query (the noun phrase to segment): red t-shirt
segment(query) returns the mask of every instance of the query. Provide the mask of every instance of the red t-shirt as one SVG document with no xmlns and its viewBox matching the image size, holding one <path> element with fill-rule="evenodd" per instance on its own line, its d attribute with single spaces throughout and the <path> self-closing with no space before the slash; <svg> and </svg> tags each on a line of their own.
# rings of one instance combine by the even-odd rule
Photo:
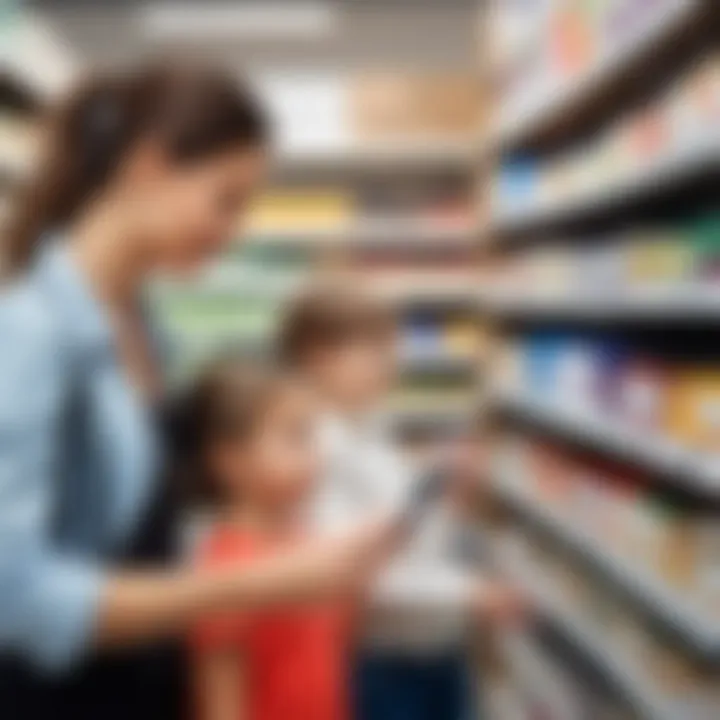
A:
<svg viewBox="0 0 720 720">
<path fill-rule="evenodd" d="M 346 695 L 348 678 L 346 614 L 338 606 L 317 605 L 230 613 L 208 617 L 197 625 L 192 638 L 193 653 L 200 654 L 214 649 L 237 650 L 243 660 L 245 717 L 249 720 L 345 720 L 348 716 Z M 248 565 L 256 558 L 282 550 L 282 543 L 268 541 L 241 529 L 224 527 L 212 531 L 200 552 L 200 565 L 205 568 L 232 565 Z"/>
</svg>

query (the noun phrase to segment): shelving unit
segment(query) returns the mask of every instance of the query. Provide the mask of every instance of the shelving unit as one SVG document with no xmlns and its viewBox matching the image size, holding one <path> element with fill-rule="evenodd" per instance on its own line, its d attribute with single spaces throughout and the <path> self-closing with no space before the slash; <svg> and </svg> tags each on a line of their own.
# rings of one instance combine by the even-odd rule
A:
<svg viewBox="0 0 720 720">
<path fill-rule="evenodd" d="M 497 407 L 509 415 L 562 438 L 602 453 L 612 459 L 624 461 L 638 465 L 682 490 L 711 499 L 720 500 L 720 461 L 711 457 L 705 459 L 698 457 L 698 453 L 682 447 L 666 438 L 655 437 L 651 434 L 585 414 L 523 396 L 508 396 L 497 398 Z"/>
<path fill-rule="evenodd" d="M 514 236 L 530 232 L 537 226 L 560 225 L 588 217 L 606 215 L 652 198 L 676 191 L 694 180 L 717 172 L 720 168 L 720 139 L 714 138 L 656 160 L 647 167 L 635 170 L 608 183 L 601 183 L 589 190 L 553 201 L 540 203 L 497 217 L 492 234 L 498 237 Z"/>
<path fill-rule="evenodd" d="M 641 552 L 624 556 L 582 512 L 627 512 L 629 516 L 616 522 L 642 522 L 642 503 L 654 498 L 672 516 L 675 501 L 686 523 L 720 520 L 720 458 L 706 444 L 704 452 L 664 430 L 635 425 L 607 400 L 602 412 L 580 397 L 566 397 L 557 376 L 574 373 L 574 387 L 600 394 L 608 381 L 582 355 L 607 342 L 606 368 L 631 356 L 631 338 L 646 342 L 633 371 L 654 370 L 652 352 L 672 345 L 673 332 L 683 333 L 672 362 L 692 356 L 687 333 L 701 346 L 720 319 L 720 295 L 699 264 L 713 239 L 693 237 L 694 276 L 635 287 L 625 276 L 598 273 L 593 282 L 555 280 L 555 287 L 535 287 L 532 262 L 575 262 L 564 276 L 553 264 L 543 277 L 566 277 L 629 242 L 628 228 L 656 229 L 718 208 L 706 191 L 720 179 L 720 147 L 716 133 L 687 130 L 681 143 L 658 148 L 664 133 L 650 115 L 655 101 L 695 69 L 695 60 L 719 50 L 717 28 L 719 5 L 701 0 L 659 3 L 623 42 L 599 44 L 600 52 L 579 71 L 539 92 L 525 83 L 529 93 L 498 109 L 494 129 L 481 144 L 481 181 L 506 191 L 499 179 L 506 160 L 516 161 L 512 201 L 493 208 L 479 234 L 485 249 L 483 282 L 476 293 L 478 316 L 491 333 L 491 347 L 483 371 L 489 380 L 484 405 L 496 423 L 498 451 L 509 452 L 507 441 L 517 438 L 531 459 L 523 474 L 535 472 L 546 494 L 533 492 L 510 472 L 495 472 L 489 486 L 503 520 L 492 531 L 491 554 L 500 573 L 509 577 L 532 598 L 542 620 L 566 640 L 560 647 L 537 644 L 526 634 L 536 659 L 589 665 L 634 719 L 715 718 L 717 708 L 680 703 L 657 679 L 657 670 L 638 658 L 630 641 L 617 643 L 578 608 L 598 582 L 603 589 L 591 612 L 608 596 L 622 598 L 623 617 L 614 606 L 604 614 L 628 625 L 627 634 L 635 642 L 652 625 L 677 653 L 678 665 L 698 663 L 706 674 L 692 677 L 699 696 L 708 678 L 720 678 L 720 618 L 688 591 L 675 589 Z M 647 162 L 613 163 L 623 145 L 611 134 L 647 112 L 646 135 L 657 140 Z M 556 45 L 553 61 L 584 37 L 577 18 L 590 7 L 558 2 L 542 7 L 566 10 L 565 45 Z M 519 538 L 531 548 L 537 532 L 558 555 L 556 569 L 540 551 L 521 563 L 513 552 Z M 560 346 L 569 338 L 584 346 L 560 365 Z M 666 532 L 664 510 L 645 520 L 659 533 Z M 652 404 L 650 385 L 637 384 L 638 403 Z M 611 479 L 618 484 L 609 489 L 607 508 L 601 509 L 601 484 Z M 510 282 L 505 276 L 516 258 L 529 259 Z M 564 578 L 561 571 L 566 561 L 584 569 Z M 523 652 L 505 658 L 511 666 L 524 664 Z M 701 365 L 709 373 L 711 350 L 706 346 Z M 581 166 L 585 152 L 594 163 L 595 173 Z M 561 506 L 564 492 L 578 505 Z M 549 31 L 542 16 L 536 35 Z M 720 353 L 714 358 L 714 369 L 720 374 Z M 599 2 L 593 11 L 598 18 L 605 8 Z M 567 488 L 583 479 L 588 487 Z M 548 72 L 540 57 L 538 73 Z M 712 565 L 697 571 L 713 573 Z M 640 240 L 652 244 L 652 234 Z M 611 5 L 620 13 L 621 1 Z"/>
<path fill-rule="evenodd" d="M 662 59 L 673 55 L 688 37 L 696 34 L 708 17 L 708 3 L 703 0 L 679 0 L 664 3 L 648 25 L 641 28 L 618 47 L 600 56 L 585 73 L 562 84 L 534 102 L 509 106 L 485 147 L 506 151 L 539 143 L 553 134 L 571 135 L 589 120 L 589 116 L 601 102 L 610 106 L 624 99 L 621 91 L 625 86 L 650 69 L 662 67 Z"/>
<path fill-rule="evenodd" d="M 713 325 L 720 321 L 720 292 L 709 286 L 705 288 L 671 290 L 663 289 L 652 292 L 642 292 L 603 296 L 539 297 L 490 293 L 480 297 L 479 302 L 482 309 L 497 316 L 531 322 L 554 321 L 591 322 L 601 321 L 622 324 L 665 324 L 672 322 Z"/>
<path fill-rule="evenodd" d="M 506 574 L 527 593 L 544 617 L 574 648 L 586 662 L 590 662 L 593 668 L 643 720 L 678 720 L 677 710 L 668 702 L 658 698 L 657 694 L 639 669 L 620 658 L 613 648 L 599 635 L 587 629 L 584 619 L 571 610 L 536 573 L 511 562 L 504 564 Z"/>
<path fill-rule="evenodd" d="M 711 661 L 720 661 L 720 624 L 691 601 L 680 596 L 647 573 L 601 547 L 598 542 L 567 520 L 548 510 L 515 486 L 513 479 L 499 477 L 493 486 L 496 493 L 506 504 L 541 527 L 588 561 L 612 582 L 631 595 L 645 610 L 670 629 L 690 651 Z"/>
</svg>

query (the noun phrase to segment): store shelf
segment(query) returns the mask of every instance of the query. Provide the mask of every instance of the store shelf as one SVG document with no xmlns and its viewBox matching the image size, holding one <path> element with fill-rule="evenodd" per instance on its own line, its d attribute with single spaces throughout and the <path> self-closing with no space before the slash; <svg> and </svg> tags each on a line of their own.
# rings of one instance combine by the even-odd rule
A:
<svg viewBox="0 0 720 720">
<path fill-rule="evenodd" d="M 420 352 L 407 355 L 401 360 L 403 371 L 408 374 L 455 375 L 464 375 L 473 373 L 477 367 L 477 360 L 471 356 L 437 350 L 431 353 L 427 352 Z"/>
<path fill-rule="evenodd" d="M 606 184 L 595 185 L 577 195 L 535 204 L 502 213 L 493 224 L 493 235 L 506 238 L 526 233 L 540 227 L 559 225 L 589 217 L 596 217 L 610 214 L 679 189 L 720 169 L 720 140 L 715 137 L 699 141 L 695 145 L 658 159 L 649 165 Z"/>
<path fill-rule="evenodd" d="M 412 430 L 436 432 L 440 438 L 445 433 L 452 433 L 461 431 L 466 427 L 472 416 L 472 412 L 469 407 L 470 403 L 447 403 L 440 401 L 436 403 L 430 403 L 420 406 L 414 403 L 409 403 L 405 406 L 393 406 L 386 414 L 390 426 L 398 430 Z"/>
<path fill-rule="evenodd" d="M 522 293 L 513 295 L 502 293 L 486 293 L 481 295 L 480 304 L 484 310 L 494 314 L 530 321 L 559 320 L 585 322 L 610 321 L 614 323 L 665 323 L 671 320 L 695 323 L 720 322 L 720 292 L 714 287 L 662 289 L 645 291 L 625 292 L 618 290 L 614 295 L 604 297 L 576 295 L 562 298 L 523 297 Z"/>
<path fill-rule="evenodd" d="M 428 167 L 432 168 L 461 167 L 471 167 L 475 161 L 477 144 L 475 139 L 463 139 L 443 141 L 430 138 L 425 140 L 366 143 L 341 147 L 316 148 L 305 150 L 286 151 L 279 156 L 276 164 L 278 172 L 286 172 L 345 169 L 352 171 L 374 170 L 398 167 Z"/>
<path fill-rule="evenodd" d="M 201 355 L 218 347 L 231 347 L 253 357 L 269 356 L 273 350 L 273 333 L 250 335 L 237 335 L 237 337 L 225 337 L 222 333 L 206 332 L 196 332 L 180 333 L 178 344 L 182 352 Z M 400 371 L 405 374 L 416 376 L 426 375 L 445 376 L 470 375 L 476 368 L 477 363 L 474 358 L 441 351 L 431 353 L 416 353 L 403 356 L 400 361 Z M 408 410 L 405 414 L 410 417 L 424 413 L 430 416 L 436 416 L 435 410 Z M 449 417 L 456 414 L 453 408 L 445 410 L 441 409 L 437 414 Z M 402 409 L 398 415 L 404 415 Z"/>
<path fill-rule="evenodd" d="M 476 293 L 474 280 L 467 278 L 453 278 L 449 272 L 449 278 L 441 280 L 428 279 L 421 276 L 414 278 L 402 278 L 397 280 L 379 279 L 368 278 L 368 286 L 386 301 L 402 305 L 432 305 L 438 308 L 450 306 L 454 308 L 459 306 L 472 308 L 476 307 Z"/>
<path fill-rule="evenodd" d="M 521 395 L 505 394 L 494 402 L 503 411 L 567 439 L 617 459 L 631 462 L 644 468 L 654 474 L 659 475 L 682 490 L 720 501 L 720 460 L 702 457 L 697 453 L 678 446 L 668 439 L 656 437 L 648 433 L 624 426 L 616 421 L 605 420 Z"/>
<path fill-rule="evenodd" d="M 301 229 L 248 231 L 249 242 L 272 246 L 322 248 L 337 246 L 384 248 L 392 249 L 396 247 L 445 248 L 465 247 L 473 243 L 479 232 L 478 226 L 473 223 L 449 225 L 431 220 L 417 220 L 413 218 L 393 220 L 363 220 L 335 228 Z"/>
<path fill-rule="evenodd" d="M 664 12 L 657 12 L 651 24 L 635 37 L 628 38 L 624 45 L 607 52 L 583 75 L 561 84 L 549 95 L 531 103 L 513 102 L 502 115 L 501 120 L 488 145 L 504 151 L 526 146 L 551 134 L 560 126 L 565 133 L 570 134 L 578 125 L 591 120 L 593 108 L 616 104 L 622 88 L 635 82 L 650 70 L 656 69 L 665 57 L 677 51 L 678 43 L 689 33 L 701 28 L 705 8 L 711 4 L 702 0 L 675 1 L 667 4 Z"/>
<path fill-rule="evenodd" d="M 604 637 L 589 629 L 585 620 L 569 607 L 537 572 L 521 567 L 521 563 L 509 561 L 504 556 L 501 563 L 504 573 L 529 596 L 541 614 L 605 680 L 636 713 L 646 720 L 678 720 L 677 709 L 658 697 L 658 693 L 637 668 L 620 656 Z"/>
<path fill-rule="evenodd" d="M 496 495 L 514 509 L 538 524 L 564 544 L 577 552 L 589 561 L 606 576 L 633 597 L 646 611 L 669 629 L 693 652 L 704 659 L 714 662 L 720 661 L 720 624 L 692 602 L 680 596 L 640 567 L 632 565 L 616 554 L 601 547 L 598 541 L 572 525 L 572 521 L 562 518 L 516 487 L 517 483 L 511 478 L 498 478 L 493 485 Z"/>
</svg>

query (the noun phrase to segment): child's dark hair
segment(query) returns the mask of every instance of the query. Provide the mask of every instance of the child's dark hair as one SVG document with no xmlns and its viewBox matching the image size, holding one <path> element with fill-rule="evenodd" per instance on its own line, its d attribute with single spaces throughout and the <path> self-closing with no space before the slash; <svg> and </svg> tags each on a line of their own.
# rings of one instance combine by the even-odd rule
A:
<svg viewBox="0 0 720 720">
<path fill-rule="evenodd" d="M 283 317 L 278 339 L 279 358 L 290 367 L 295 368 L 303 365 L 313 351 L 337 348 L 358 340 L 390 337 L 396 326 L 396 319 L 392 309 L 380 300 L 360 291 L 336 285 L 327 285 L 311 290 L 297 297 L 290 305 Z"/>
<path fill-rule="evenodd" d="M 191 504 L 214 505 L 221 500 L 219 484 L 208 462 L 208 452 L 215 443 L 247 441 L 257 428 L 265 413 L 278 395 L 291 381 L 289 377 L 273 366 L 251 365 L 237 357 L 227 356 L 216 360 L 204 368 L 179 401 L 175 411 L 176 466 Z"/>
</svg>

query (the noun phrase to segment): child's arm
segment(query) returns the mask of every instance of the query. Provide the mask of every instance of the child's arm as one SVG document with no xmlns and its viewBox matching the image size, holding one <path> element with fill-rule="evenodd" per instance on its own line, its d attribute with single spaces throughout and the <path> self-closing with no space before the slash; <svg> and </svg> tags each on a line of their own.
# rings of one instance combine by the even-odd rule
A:
<svg viewBox="0 0 720 720">
<path fill-rule="evenodd" d="M 242 655 L 238 651 L 217 649 L 201 654 L 196 663 L 196 674 L 198 701 L 198 720 L 245 720 L 247 716 L 245 701 L 245 672 Z"/>
</svg>

